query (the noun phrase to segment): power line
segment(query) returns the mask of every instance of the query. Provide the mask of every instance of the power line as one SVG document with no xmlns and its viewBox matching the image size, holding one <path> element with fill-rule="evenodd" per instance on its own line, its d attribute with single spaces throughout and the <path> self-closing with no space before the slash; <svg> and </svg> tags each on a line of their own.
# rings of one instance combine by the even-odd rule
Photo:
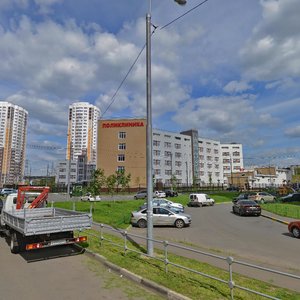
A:
<svg viewBox="0 0 300 300">
<path fill-rule="evenodd" d="M 128 77 L 131 72 L 133 68 L 137 62 L 140 56 L 144 50 L 146 46 L 146 43 L 145 43 L 134 61 L 130 67 L 128 71 L 124 77 L 113 95 L 110 100 L 110 102 L 106 109 L 105 110 L 101 115 L 100 118 L 102 118 L 114 102 L 117 95 L 119 91 Z M 168 23 L 159 29 L 164 29 L 175 22 L 188 14 L 202 5 L 209 0 L 205 0 L 178 17 Z M 151 37 L 155 32 L 155 30 L 159 27 L 152 24 L 152 25 L 154 29 L 152 33 L 151 32 Z"/>
<path fill-rule="evenodd" d="M 108 110 L 114 102 L 115 100 L 115 98 L 120 89 L 129 75 L 133 68 L 137 62 L 140 56 L 144 50 L 146 45 L 145 43 L 144 45 L 138 54 L 136 58 L 130 67 L 128 71 L 119 85 L 117 89 L 111 98 L 110 103 L 107 107 L 103 113 L 102 113 L 100 118 L 102 118 L 104 115 Z"/>
<path fill-rule="evenodd" d="M 205 3 L 209 1 L 210 0 L 204 0 L 204 1 L 195 6 L 186 12 L 176 18 L 160 28 L 160 30 L 164 29 L 175 22 L 188 14 L 199 7 Z"/>
</svg>

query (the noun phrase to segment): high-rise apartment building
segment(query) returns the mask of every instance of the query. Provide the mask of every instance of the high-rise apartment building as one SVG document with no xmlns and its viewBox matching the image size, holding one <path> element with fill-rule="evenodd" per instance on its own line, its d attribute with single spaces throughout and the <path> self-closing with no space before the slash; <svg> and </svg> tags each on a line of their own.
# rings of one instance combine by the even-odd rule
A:
<svg viewBox="0 0 300 300">
<path fill-rule="evenodd" d="M 16 184 L 23 180 L 25 163 L 25 153 L 27 129 L 28 112 L 21 107 L 4 101 L 0 101 L 0 186 Z"/>
<path fill-rule="evenodd" d="M 97 132 L 98 120 L 100 117 L 100 109 L 93 105 L 89 103 L 85 102 L 77 102 L 69 106 L 68 134 L 67 149 L 66 158 L 77 161 L 79 156 L 86 155 L 88 164 L 96 164 L 97 156 Z"/>
</svg>

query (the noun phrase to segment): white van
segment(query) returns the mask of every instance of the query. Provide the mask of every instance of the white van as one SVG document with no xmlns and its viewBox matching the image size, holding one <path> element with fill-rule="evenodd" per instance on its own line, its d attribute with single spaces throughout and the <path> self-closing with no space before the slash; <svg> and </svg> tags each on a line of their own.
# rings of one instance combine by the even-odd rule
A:
<svg viewBox="0 0 300 300">
<path fill-rule="evenodd" d="M 206 206 L 213 206 L 215 202 L 214 199 L 210 198 L 207 194 L 201 194 L 203 193 L 197 194 L 199 193 L 197 193 L 190 194 L 188 206 L 199 206 L 197 207 Z"/>
</svg>

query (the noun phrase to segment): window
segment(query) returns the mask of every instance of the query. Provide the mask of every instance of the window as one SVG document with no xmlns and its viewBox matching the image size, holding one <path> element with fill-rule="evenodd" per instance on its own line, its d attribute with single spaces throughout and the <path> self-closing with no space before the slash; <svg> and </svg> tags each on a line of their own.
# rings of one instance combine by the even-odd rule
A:
<svg viewBox="0 0 300 300">
<path fill-rule="evenodd" d="M 154 174 L 156 175 L 160 175 L 161 174 L 161 170 L 159 169 L 154 169 Z"/>
<path fill-rule="evenodd" d="M 171 160 L 165 160 L 165 165 L 167 166 L 171 166 L 172 164 Z"/>
<path fill-rule="evenodd" d="M 176 170 L 176 173 L 175 174 L 179 176 L 183 175 L 182 174 L 182 170 Z"/>
<path fill-rule="evenodd" d="M 124 143 L 119 143 L 118 148 L 120 150 L 125 150 L 126 148 L 126 144 Z"/>
<path fill-rule="evenodd" d="M 164 155 L 166 156 L 164 157 L 172 157 L 172 152 L 168 151 L 165 151 Z"/>
<path fill-rule="evenodd" d="M 233 156 L 240 156 L 240 152 L 236 151 L 234 153 L 233 151 Z"/>
<path fill-rule="evenodd" d="M 119 139 L 125 139 L 126 137 L 126 132 L 119 132 L 118 137 L 119 135 Z"/>
<path fill-rule="evenodd" d="M 153 146 L 160 146 L 160 141 L 156 140 L 153 140 Z"/>
<path fill-rule="evenodd" d="M 200 153 L 204 152 L 204 148 L 203 147 L 199 147 L 199 152 L 202 152 Z"/>
<path fill-rule="evenodd" d="M 165 170 L 165 175 L 172 175 L 172 171 L 170 170 Z"/>
<path fill-rule="evenodd" d="M 175 161 L 175 166 L 180 167 L 182 166 L 182 162 L 180 161 Z"/>
<path fill-rule="evenodd" d="M 223 159 L 223 163 L 230 163 L 230 159 Z"/>
<path fill-rule="evenodd" d="M 153 160 L 153 164 L 156 166 L 160 166 L 160 160 Z"/>
<path fill-rule="evenodd" d="M 180 152 L 175 152 L 175 158 L 181 158 L 182 156 Z"/>
<path fill-rule="evenodd" d="M 228 152 L 223 152 L 222 155 L 225 156 L 230 156 L 230 153 Z"/>
<path fill-rule="evenodd" d="M 176 144 L 175 142 L 175 149 L 181 149 L 181 144 Z"/>
<path fill-rule="evenodd" d="M 171 142 L 164 142 L 164 147 L 167 148 L 171 148 Z"/>
<path fill-rule="evenodd" d="M 160 152 L 161 154 L 160 150 L 155 150 L 153 152 L 155 157 L 156 156 L 160 156 Z"/>
<path fill-rule="evenodd" d="M 125 161 L 125 155 L 123 154 L 119 154 L 118 157 L 118 161 L 121 162 Z"/>
<path fill-rule="evenodd" d="M 125 167 L 123 166 L 118 166 L 117 169 L 118 172 L 125 172 Z"/>
</svg>

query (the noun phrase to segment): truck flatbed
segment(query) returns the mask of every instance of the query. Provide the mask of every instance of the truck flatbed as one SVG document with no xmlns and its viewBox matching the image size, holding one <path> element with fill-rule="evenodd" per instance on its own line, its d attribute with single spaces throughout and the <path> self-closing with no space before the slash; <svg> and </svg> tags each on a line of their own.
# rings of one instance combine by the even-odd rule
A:
<svg viewBox="0 0 300 300">
<path fill-rule="evenodd" d="M 71 231 L 78 230 L 90 229 L 92 225 L 92 218 L 91 214 L 82 212 L 74 211 L 51 207 L 50 208 L 46 208 L 24 209 L 13 210 L 7 211 L 2 211 L 2 222 L 9 226 L 18 232 L 25 236 L 32 236 L 37 235 Z"/>
</svg>

